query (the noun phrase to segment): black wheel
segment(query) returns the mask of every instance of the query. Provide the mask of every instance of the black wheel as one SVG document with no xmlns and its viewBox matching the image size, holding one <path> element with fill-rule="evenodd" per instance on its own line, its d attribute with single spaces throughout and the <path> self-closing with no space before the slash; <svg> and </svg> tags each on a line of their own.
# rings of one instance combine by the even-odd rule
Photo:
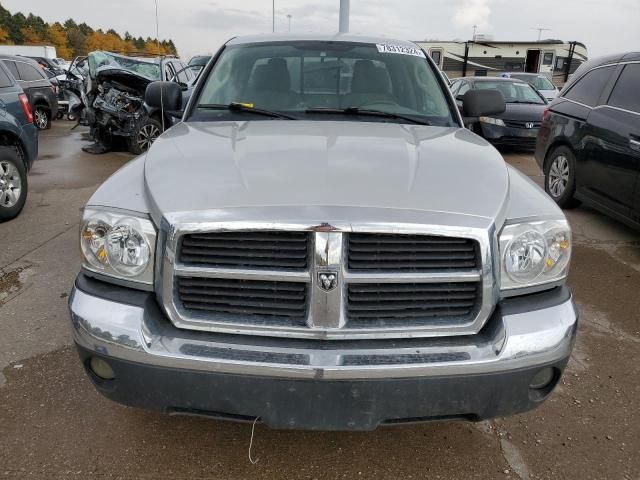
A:
<svg viewBox="0 0 640 480">
<path fill-rule="evenodd" d="M 26 200 L 28 187 L 26 169 L 22 159 L 13 147 L 0 147 L 0 223 L 15 218 L 20 212 L 24 206 Z"/>
<path fill-rule="evenodd" d="M 64 118 L 64 112 L 61 110 L 59 110 L 56 115 L 56 117 L 59 121 L 60 120 Z"/>
<path fill-rule="evenodd" d="M 67 120 L 71 121 L 75 121 L 77 120 L 77 116 L 73 113 L 69 112 L 67 115 Z"/>
<path fill-rule="evenodd" d="M 43 130 L 47 129 L 51 127 L 51 120 L 49 111 L 44 107 L 40 105 L 35 107 L 34 114 L 34 123 L 39 130 Z"/>
<path fill-rule="evenodd" d="M 572 208 L 578 205 L 578 201 L 574 199 L 575 189 L 575 157 L 571 149 L 565 146 L 561 146 L 555 148 L 549 153 L 545 162 L 544 174 L 545 178 L 545 190 L 558 205 L 563 208 Z"/>
<path fill-rule="evenodd" d="M 140 121 L 133 134 L 129 139 L 129 151 L 135 154 L 141 154 L 148 150 L 152 144 L 162 132 L 162 124 L 153 118 L 145 118 Z"/>
</svg>

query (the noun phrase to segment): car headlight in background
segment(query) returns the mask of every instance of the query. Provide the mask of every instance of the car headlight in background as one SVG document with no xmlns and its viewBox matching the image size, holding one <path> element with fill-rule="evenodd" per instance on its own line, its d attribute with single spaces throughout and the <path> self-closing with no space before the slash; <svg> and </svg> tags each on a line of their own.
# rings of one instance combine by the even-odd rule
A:
<svg viewBox="0 0 640 480">
<path fill-rule="evenodd" d="M 88 209 L 84 213 L 81 226 L 80 241 L 83 260 L 83 269 L 109 277 L 152 286 L 154 270 L 153 264 L 156 240 L 156 230 L 152 222 L 147 218 L 134 216 L 108 210 Z"/>
<path fill-rule="evenodd" d="M 567 276 L 571 253 L 571 230 L 566 220 L 550 220 L 537 222 L 513 224 L 505 226 L 499 238 L 501 261 L 501 291 L 506 291 L 538 286 L 542 286 L 563 280 Z"/>
<path fill-rule="evenodd" d="M 506 126 L 505 122 L 501 119 L 500 119 L 489 117 L 482 116 L 478 118 L 480 122 L 483 123 L 499 126 Z"/>
</svg>

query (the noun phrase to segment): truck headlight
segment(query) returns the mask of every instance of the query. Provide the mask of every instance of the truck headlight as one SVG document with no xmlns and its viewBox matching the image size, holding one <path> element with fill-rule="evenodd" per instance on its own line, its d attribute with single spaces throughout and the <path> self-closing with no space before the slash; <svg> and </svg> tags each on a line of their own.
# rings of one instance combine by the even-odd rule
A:
<svg viewBox="0 0 640 480">
<path fill-rule="evenodd" d="M 490 117 L 482 116 L 478 118 L 480 122 L 483 123 L 499 126 L 506 126 L 505 122 L 501 119 L 494 118 Z"/>
<path fill-rule="evenodd" d="M 86 208 L 84 213 L 81 226 L 80 241 L 84 269 L 109 277 L 153 286 L 153 263 L 156 240 L 156 230 L 153 224 L 148 218 L 134 216 L 112 211 Z"/>
<path fill-rule="evenodd" d="M 501 291 L 506 291 L 539 286 L 564 280 L 567 276 L 571 252 L 571 230 L 566 220 L 552 220 L 508 225 L 504 227 L 499 239 L 501 259 Z"/>
</svg>

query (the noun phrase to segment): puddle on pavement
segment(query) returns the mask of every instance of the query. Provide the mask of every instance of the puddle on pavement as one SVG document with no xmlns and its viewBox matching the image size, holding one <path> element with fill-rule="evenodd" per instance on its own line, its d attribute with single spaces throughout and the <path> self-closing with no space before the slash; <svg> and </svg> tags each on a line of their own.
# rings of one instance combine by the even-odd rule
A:
<svg viewBox="0 0 640 480">
<path fill-rule="evenodd" d="M 27 277 L 30 276 L 33 265 L 28 264 L 9 269 L 0 270 L 0 306 L 4 305 L 10 299 L 21 290 Z"/>
</svg>

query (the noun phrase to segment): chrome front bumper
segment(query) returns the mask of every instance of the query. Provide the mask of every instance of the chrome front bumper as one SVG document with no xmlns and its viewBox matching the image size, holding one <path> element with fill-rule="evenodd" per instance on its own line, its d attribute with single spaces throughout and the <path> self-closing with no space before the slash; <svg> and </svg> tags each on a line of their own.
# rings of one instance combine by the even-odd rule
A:
<svg viewBox="0 0 640 480">
<path fill-rule="evenodd" d="M 94 292 L 90 294 L 75 286 L 69 302 L 75 340 L 81 349 L 106 357 L 153 367 L 215 373 L 292 379 L 335 380 L 363 380 L 417 378 L 445 376 L 467 376 L 498 373 L 547 365 L 566 360 L 570 355 L 577 328 L 577 311 L 567 289 L 556 289 L 556 294 L 546 293 L 505 301 L 498 306 L 484 329 L 477 335 L 457 337 L 370 341 L 285 340 L 182 330 L 174 327 L 159 309 L 153 294 L 130 291 L 135 301 L 126 300 L 127 289 L 120 288 L 120 294 L 115 296 Z M 556 296 L 549 302 L 549 295 Z"/>
</svg>

